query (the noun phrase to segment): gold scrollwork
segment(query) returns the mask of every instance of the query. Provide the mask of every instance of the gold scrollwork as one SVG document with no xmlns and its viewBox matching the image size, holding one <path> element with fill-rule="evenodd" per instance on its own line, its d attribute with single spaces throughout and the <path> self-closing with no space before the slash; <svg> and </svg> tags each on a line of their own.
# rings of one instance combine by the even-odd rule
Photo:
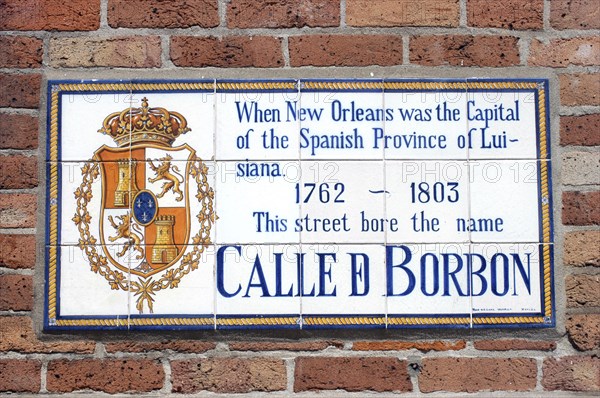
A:
<svg viewBox="0 0 600 398">
<path fill-rule="evenodd" d="M 72 221 L 77 225 L 80 235 L 78 247 L 83 250 L 89 259 L 91 270 L 105 278 L 113 290 L 129 291 L 137 297 L 136 309 L 143 314 L 144 302 L 151 314 L 153 310 L 154 295 L 160 290 L 177 287 L 184 276 L 198 268 L 200 258 L 205 249 L 212 243 L 210 239 L 210 232 L 215 220 L 213 205 L 214 192 L 207 182 L 208 166 L 198 157 L 191 160 L 190 173 L 197 185 L 198 190 L 195 196 L 202 205 L 200 212 L 196 216 L 200 224 L 200 230 L 192 239 L 192 250 L 182 257 L 180 265 L 176 268 L 168 269 L 160 278 L 144 280 L 140 278 L 136 281 L 128 280 L 124 273 L 112 269 L 108 264 L 107 257 L 98 253 L 95 246 L 98 241 L 90 232 L 89 228 L 92 217 L 86 208 L 93 196 L 92 185 L 101 172 L 99 162 L 91 160 L 81 168 L 83 179 L 81 184 L 74 193 L 77 203 L 77 208 Z"/>
</svg>

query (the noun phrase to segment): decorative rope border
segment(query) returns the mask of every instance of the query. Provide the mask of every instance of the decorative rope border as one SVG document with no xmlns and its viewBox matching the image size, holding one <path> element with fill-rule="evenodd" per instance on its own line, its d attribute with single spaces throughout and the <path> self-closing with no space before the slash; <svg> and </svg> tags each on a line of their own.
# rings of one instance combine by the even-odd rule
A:
<svg viewBox="0 0 600 398">
<path fill-rule="evenodd" d="M 304 316 L 302 320 L 303 325 L 314 326 L 340 325 L 355 326 L 386 326 L 386 320 L 385 316 L 365 316 L 332 317 L 326 316 Z"/>
<path fill-rule="evenodd" d="M 259 82 L 203 82 L 195 83 L 181 82 L 159 83 L 63 83 L 52 86 L 49 131 L 49 159 L 52 163 L 49 168 L 49 185 L 47 201 L 49 205 L 48 294 L 48 319 L 52 326 L 119 326 L 134 325 L 147 326 L 170 325 L 174 326 L 197 325 L 213 325 L 213 318 L 157 318 L 56 320 L 58 212 L 58 120 L 59 92 L 117 91 L 206 90 L 252 90 L 297 89 L 296 83 L 289 81 Z M 500 89 L 537 90 L 540 159 L 547 159 L 548 151 L 546 116 L 546 88 L 543 83 L 524 81 L 505 82 L 465 81 L 443 82 L 409 81 L 301 81 L 303 89 L 344 90 L 376 89 L 391 90 L 437 90 Z M 546 161 L 540 161 L 540 181 L 542 224 L 542 246 L 544 305 L 544 317 L 512 317 L 508 316 L 461 318 L 401 317 L 387 316 L 387 325 L 444 325 L 473 324 L 482 325 L 505 324 L 547 324 L 553 313 L 552 289 L 551 244 L 549 169 Z M 169 287 L 173 288 L 173 283 L 197 267 L 199 257 L 210 240 L 199 248 L 187 254 L 178 268 L 170 275 L 165 274 L 147 287 L 138 281 L 131 282 L 131 291 L 139 295 L 137 306 L 146 302 L 151 309 L 152 296 L 156 291 Z M 295 317 L 249 317 L 245 318 L 216 318 L 216 326 L 287 325 L 296 325 L 299 319 Z M 370 325 L 385 321 L 385 317 L 325 317 L 303 317 L 303 322 L 308 325 Z M 105 278 L 120 289 L 126 279 L 106 274 Z M 100 274 L 102 263 L 99 256 L 96 262 Z M 196 235 L 200 242 L 206 242 L 200 235 Z M 214 212 L 210 223 L 214 223 Z M 215 193 L 210 189 L 213 198 Z M 210 204 L 212 213 L 212 197 Z"/>
<path fill-rule="evenodd" d="M 299 325 L 300 320 L 300 316 L 294 317 L 283 316 L 281 317 L 274 316 L 256 317 L 228 317 L 225 315 L 221 316 L 217 315 L 216 320 L 216 325 L 221 327 L 234 326 L 294 326 Z"/>
</svg>

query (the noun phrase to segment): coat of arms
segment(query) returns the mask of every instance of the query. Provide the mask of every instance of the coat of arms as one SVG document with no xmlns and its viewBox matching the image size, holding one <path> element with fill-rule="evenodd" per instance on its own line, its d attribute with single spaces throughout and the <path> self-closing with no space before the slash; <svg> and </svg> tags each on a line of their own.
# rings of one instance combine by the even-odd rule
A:
<svg viewBox="0 0 600 398">
<path fill-rule="evenodd" d="M 140 108 L 130 108 L 107 115 L 99 132 L 111 136 L 117 147 L 102 146 L 95 151 L 92 158 L 82 168 L 82 183 L 74 192 L 77 203 L 77 209 L 73 219 L 80 233 L 79 245 L 89 260 L 92 271 L 106 279 L 112 289 L 130 291 L 136 298 L 136 308 L 141 314 L 146 308 L 152 313 L 156 293 L 161 290 L 177 288 L 182 278 L 198 267 L 200 258 L 206 247 L 211 244 L 210 233 L 215 218 L 213 208 L 214 193 L 207 180 L 208 168 L 189 145 L 172 146 L 178 137 L 191 131 L 183 115 L 163 108 L 150 108 L 145 97 Z M 88 210 L 88 204 L 99 200 L 101 212 L 96 220 Z M 99 237 L 93 236 L 90 230 L 91 223 L 98 223 Z"/>
</svg>

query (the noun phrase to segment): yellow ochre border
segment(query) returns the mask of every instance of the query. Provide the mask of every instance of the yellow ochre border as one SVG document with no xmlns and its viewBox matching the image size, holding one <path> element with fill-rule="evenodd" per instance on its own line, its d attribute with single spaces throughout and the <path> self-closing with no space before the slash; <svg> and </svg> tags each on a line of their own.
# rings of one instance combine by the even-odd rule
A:
<svg viewBox="0 0 600 398">
<path fill-rule="evenodd" d="M 351 326 L 385 326 L 386 322 L 385 316 L 313 316 L 303 316 L 302 321 L 303 325 L 312 326 L 344 325 Z"/>
<path fill-rule="evenodd" d="M 300 316 L 283 316 L 279 317 L 275 316 L 255 317 L 228 317 L 224 315 L 222 316 L 217 315 L 216 322 L 217 327 L 229 327 L 246 326 L 250 327 L 263 326 L 297 326 L 300 322 Z"/>
<path fill-rule="evenodd" d="M 50 103 L 49 140 L 48 157 L 51 162 L 49 169 L 49 176 L 47 176 L 48 185 L 46 202 L 48 203 L 48 237 L 47 241 L 50 246 L 47 254 L 48 258 L 47 263 L 47 277 L 48 281 L 47 300 L 48 311 L 47 316 L 50 321 L 56 319 L 57 294 L 56 296 L 58 245 L 58 184 L 58 121 L 59 93 L 53 90 L 51 94 Z"/>
<path fill-rule="evenodd" d="M 548 158 L 548 148 L 546 118 L 547 120 L 546 107 L 547 100 L 546 95 L 546 88 L 542 86 L 538 90 L 538 113 L 539 141 L 540 163 L 540 186 L 542 221 L 542 235 L 543 251 L 542 255 L 544 264 L 543 280 L 545 312 L 545 318 L 551 318 L 553 313 L 552 288 L 551 250 L 549 245 L 552 241 L 551 230 L 552 232 L 551 219 L 551 203 L 550 180 L 548 163 L 544 160 Z"/>
<path fill-rule="evenodd" d="M 213 317 L 193 318 L 167 317 L 145 318 L 130 318 L 124 317 L 122 318 L 100 319 L 60 319 L 56 321 L 56 326 L 73 327 L 79 327 L 83 326 L 96 327 L 119 327 L 142 326 L 184 326 L 188 325 L 193 326 L 214 326 L 214 321 Z"/>
<path fill-rule="evenodd" d="M 293 90 L 299 88 L 294 81 L 274 81 L 160 82 L 138 82 L 122 83 L 100 82 L 81 83 L 49 82 L 48 160 L 52 163 L 48 166 L 47 209 L 48 213 L 47 288 L 47 325 L 54 327 L 115 327 L 138 326 L 214 326 L 215 318 L 162 317 L 99 319 L 56 319 L 57 307 L 58 215 L 58 170 L 59 102 L 60 92 L 139 91 L 236 90 Z M 553 315 L 551 233 L 550 180 L 548 162 L 540 161 L 540 184 L 542 223 L 542 243 L 544 317 L 527 316 L 449 317 L 403 317 L 341 316 L 337 317 L 319 316 L 308 316 L 301 319 L 305 325 L 330 326 L 364 326 L 386 324 L 390 326 L 424 326 L 474 324 L 478 325 L 513 324 L 547 324 Z M 466 90 L 470 89 L 487 90 L 505 89 L 524 90 L 537 90 L 538 98 L 539 154 L 541 160 L 548 159 L 547 118 L 547 88 L 542 81 L 410 81 L 382 81 L 354 80 L 342 81 L 301 81 L 301 89 L 340 90 Z M 300 319 L 296 317 L 216 317 L 216 326 L 257 326 L 296 325 Z"/>
</svg>

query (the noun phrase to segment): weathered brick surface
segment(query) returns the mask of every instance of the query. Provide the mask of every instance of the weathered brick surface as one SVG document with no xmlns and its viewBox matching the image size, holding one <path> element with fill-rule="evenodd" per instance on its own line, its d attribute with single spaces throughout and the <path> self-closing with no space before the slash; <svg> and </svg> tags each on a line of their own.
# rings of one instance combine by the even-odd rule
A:
<svg viewBox="0 0 600 398">
<path fill-rule="evenodd" d="M 566 283 L 565 287 L 567 300 L 567 307 L 573 308 L 582 307 L 600 307 L 600 275 L 569 275 L 566 279 Z"/>
<path fill-rule="evenodd" d="M 41 363 L 36 360 L 8 359 L 0 359 L 0 392 L 26 392 L 35 393 L 39 392 L 41 385 Z"/>
<path fill-rule="evenodd" d="M 26 235 L 0 234 L 0 262 L 0 267 L 5 267 L 15 269 L 20 269 L 33 268 L 35 264 L 36 253 L 35 236 L 31 235 Z"/>
<path fill-rule="evenodd" d="M 562 155 L 562 182 L 566 185 L 581 185 L 600 184 L 600 152 L 596 151 L 592 152 L 569 152 Z"/>
<path fill-rule="evenodd" d="M 285 363 L 281 360 L 265 358 L 205 358 L 207 359 L 177 360 L 171 362 L 172 376 L 172 391 L 180 393 L 191 393 L 205 390 L 222 393 L 241 393 L 255 391 L 280 391 L 286 388 L 287 379 Z"/>
<path fill-rule="evenodd" d="M 0 30 L 47 30 L 70 31 L 91 31 L 99 28 L 100 18 L 100 0 L 72 0 L 68 1 L 54 0 L 5 0 L 1 2 L 0 13 Z"/>
<path fill-rule="evenodd" d="M 0 92 L 0 107 L 27 108 L 37 108 L 39 104 L 39 100 L 41 80 L 41 75 L 37 74 L 12 74 L 0 73 L 0 86 L 3 88 Z"/>
<path fill-rule="evenodd" d="M 35 217 L 37 205 L 37 196 L 33 194 L 0 194 L 0 228 L 30 228 L 35 226 Z"/>
<path fill-rule="evenodd" d="M 412 390 L 412 384 L 407 369 L 407 362 L 391 357 L 380 358 L 372 357 L 298 357 L 296 361 L 295 368 L 294 391 L 299 392 L 313 390 L 335 390 L 339 389 L 349 391 L 398 391 L 407 392 Z"/>
<path fill-rule="evenodd" d="M 537 366 L 535 359 L 523 358 L 427 358 L 422 360 L 422 368 L 418 378 L 421 392 L 447 391 L 452 392 L 473 392 L 489 390 L 494 391 L 528 391 L 536 388 Z"/>
<path fill-rule="evenodd" d="M 565 234 L 564 245 L 564 255 L 563 260 L 564 264 L 574 266 L 591 266 L 600 267 L 600 231 L 595 231 L 580 231 L 568 232 Z"/>
<path fill-rule="evenodd" d="M 593 350 L 600 350 L 600 314 L 582 314 L 580 315 L 573 315 L 568 318 L 566 322 L 566 327 L 569 338 L 575 348 L 582 351 Z"/>
<path fill-rule="evenodd" d="M 556 342 L 552 341 L 531 340 L 517 339 L 487 339 L 485 340 L 479 340 L 474 342 L 474 347 L 479 350 L 496 351 L 524 350 L 553 351 L 556 347 Z"/>
<path fill-rule="evenodd" d="M 543 12 L 544 0 L 507 0 L 499 2 L 486 0 L 468 0 L 467 5 L 467 15 L 468 25 L 482 28 L 486 27 L 501 28 L 515 30 L 537 30 L 543 28 Z"/>
<path fill-rule="evenodd" d="M 423 0 L 416 2 L 412 0 L 346 0 L 346 20 L 348 25 L 353 26 L 373 26 L 380 27 L 403 26 L 435 26 L 454 27 L 459 25 L 459 0 Z"/>
<path fill-rule="evenodd" d="M 439 66 L 443 65 L 462 66 L 501 67 L 516 65 L 520 63 L 518 44 L 518 38 L 510 36 L 468 36 L 464 35 L 446 36 L 418 36 L 410 38 L 410 63 L 426 66 Z"/>
<path fill-rule="evenodd" d="M 0 112 L 0 131 L 3 131 L 0 135 L 0 149 L 5 149 L 9 148 L 16 149 L 32 149 L 37 148 L 38 126 L 38 118 L 33 116 L 26 115 L 12 114 Z"/>
<path fill-rule="evenodd" d="M 600 145 L 600 134 L 596 134 L 600 129 L 600 113 L 592 114 L 577 116 L 561 116 L 560 121 L 560 145 L 574 145 L 589 146 Z"/>
<path fill-rule="evenodd" d="M 290 37 L 289 42 L 290 62 L 291 66 L 365 66 L 374 65 L 389 66 L 402 64 L 402 40 L 401 36 L 385 35 L 367 35 L 363 36 L 341 35 L 309 35 Z"/>
<path fill-rule="evenodd" d="M 50 65 L 54 67 L 125 67 L 136 68 L 161 66 L 161 45 L 160 38 L 156 36 L 130 37 L 102 39 L 90 37 L 68 38 L 58 38 L 50 40 Z"/>
<path fill-rule="evenodd" d="M 343 342 L 335 340 L 329 340 L 327 341 L 301 341 L 279 342 L 275 341 L 245 342 L 229 342 L 229 350 L 242 351 L 320 351 L 330 347 L 341 348 L 343 347 Z"/>
<path fill-rule="evenodd" d="M 600 65 L 600 37 L 579 38 L 563 39 L 556 39 L 545 42 L 538 40 L 532 40 L 530 46 L 528 64 L 534 66 L 546 66 L 556 68 L 566 67 L 570 65 L 589 66 Z"/>
<path fill-rule="evenodd" d="M 553 28 L 558 29 L 600 29 L 600 6 L 597 0 L 552 0 L 550 3 L 550 22 Z"/>
<path fill-rule="evenodd" d="M 5 316 L 0 316 L 0 330 L 2 333 L 2 338 L 0 338 L 0 352 L 5 351 L 13 351 L 23 353 L 50 353 L 65 352 L 78 353 L 93 353 L 95 348 L 95 343 L 87 341 L 49 341 L 43 342 L 37 339 L 36 335 L 33 329 L 33 324 L 31 318 L 22 316 L 17 317 Z"/>
<path fill-rule="evenodd" d="M 33 278 L 29 275 L 23 275 L 5 274 L 0 276 L 0 310 L 27 311 L 31 310 L 33 307 Z"/>
<path fill-rule="evenodd" d="M 563 224 L 568 225 L 591 225 L 600 224 L 600 191 L 585 192 L 573 191 L 564 191 L 562 198 L 563 202 L 562 217 Z"/>
<path fill-rule="evenodd" d="M 585 356 L 568 356 L 560 358 L 548 358 L 544 360 L 543 369 L 542 387 L 546 390 L 587 391 L 596 391 L 600 390 L 600 362 L 600 358 L 596 356 L 589 357 Z"/>
<path fill-rule="evenodd" d="M 37 169 L 37 158 L 33 156 L 11 155 L 6 156 L 0 155 L 0 189 L 8 189 L 31 188 L 38 186 Z"/>
<path fill-rule="evenodd" d="M 282 67 L 284 63 L 281 47 L 281 40 L 277 38 L 264 36 L 244 37 L 240 36 L 222 37 L 224 38 L 208 37 L 175 36 L 171 38 L 170 56 L 173 63 L 178 66 L 187 67 L 248 67 L 269 68 Z"/>
<path fill-rule="evenodd" d="M 227 25 L 231 28 L 264 28 L 319 27 L 325 27 L 340 26 L 340 2 L 335 0 L 281 0 L 277 1 L 267 0 L 232 0 L 227 6 Z"/>
<path fill-rule="evenodd" d="M 47 389 L 51 392 L 69 392 L 88 389 L 95 391 L 102 391 L 110 394 L 125 392 L 146 392 L 161 389 L 163 385 L 165 376 L 163 367 L 159 360 L 141 359 L 83 359 L 81 360 L 56 360 L 48 362 L 47 379 Z"/>
<path fill-rule="evenodd" d="M 129 341 L 109 342 L 105 343 L 105 348 L 108 353 L 121 352 L 130 352 L 141 353 L 151 351 L 160 351 L 169 350 L 179 352 L 199 353 L 214 349 L 217 343 L 209 342 L 186 340 L 175 340 L 173 341 L 145 342 L 141 341 Z"/>
<path fill-rule="evenodd" d="M 37 38 L 22 36 L 0 36 L 0 67 L 11 68 L 39 68 L 42 63 L 43 48 L 42 50 L 43 41 Z"/>
<path fill-rule="evenodd" d="M 600 105 L 600 74 L 564 74 L 559 75 L 560 87 L 560 93 L 561 105 L 566 106 L 591 105 Z"/>
<path fill-rule="evenodd" d="M 383 340 L 385 341 L 358 341 L 353 343 L 352 349 L 356 351 L 394 351 L 416 349 L 423 352 L 436 351 L 461 350 L 467 346 L 465 340 L 451 341 L 403 341 Z"/>
<path fill-rule="evenodd" d="M 140 28 L 185 28 L 195 26 L 206 28 L 218 26 L 219 22 L 217 0 L 173 0 L 169 1 L 155 0 L 109 0 L 108 7 L 108 22 L 111 27 Z"/>
</svg>

